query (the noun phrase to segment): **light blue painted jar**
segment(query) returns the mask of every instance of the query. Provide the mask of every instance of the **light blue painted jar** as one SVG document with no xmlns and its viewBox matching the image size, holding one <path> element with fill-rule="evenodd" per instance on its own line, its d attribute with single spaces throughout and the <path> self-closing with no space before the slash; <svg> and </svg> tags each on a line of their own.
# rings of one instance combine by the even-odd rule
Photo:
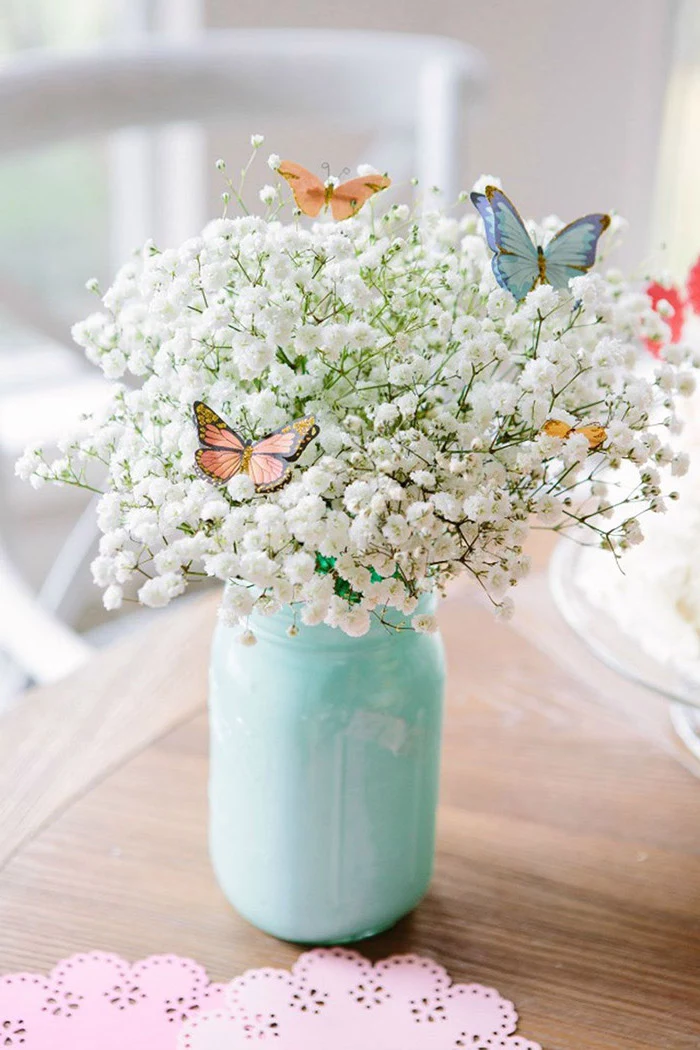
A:
<svg viewBox="0 0 700 1050">
<path fill-rule="evenodd" d="M 294 616 L 288 607 L 270 617 L 253 616 L 251 624 L 258 644 L 242 647 L 232 629 L 218 624 L 214 639 L 210 671 L 210 851 L 215 874 L 230 903 L 251 923 L 280 938 L 301 943 L 332 944 L 354 941 L 386 929 L 414 907 L 428 889 L 433 863 L 444 681 L 443 645 L 439 635 L 389 630 L 374 620 L 369 634 L 355 639 L 325 625 L 300 628 L 296 637 L 286 635 Z M 435 599 L 425 596 L 417 611 L 432 612 Z"/>
</svg>

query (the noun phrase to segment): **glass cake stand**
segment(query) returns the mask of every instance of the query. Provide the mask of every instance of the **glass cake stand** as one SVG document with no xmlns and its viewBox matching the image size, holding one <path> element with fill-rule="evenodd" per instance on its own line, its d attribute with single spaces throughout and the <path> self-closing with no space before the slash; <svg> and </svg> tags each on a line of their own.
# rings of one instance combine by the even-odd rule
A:
<svg viewBox="0 0 700 1050">
<path fill-rule="evenodd" d="M 606 665 L 626 678 L 651 690 L 670 701 L 670 717 L 677 736 L 700 764 L 700 665 L 696 675 L 680 671 L 669 664 L 656 659 L 643 650 L 628 634 L 624 633 L 616 621 L 602 609 L 593 604 L 577 582 L 586 567 L 586 560 L 600 554 L 595 548 L 581 546 L 565 538 L 556 547 L 550 562 L 549 579 L 552 595 L 559 611 L 570 627 L 594 654 Z"/>
</svg>

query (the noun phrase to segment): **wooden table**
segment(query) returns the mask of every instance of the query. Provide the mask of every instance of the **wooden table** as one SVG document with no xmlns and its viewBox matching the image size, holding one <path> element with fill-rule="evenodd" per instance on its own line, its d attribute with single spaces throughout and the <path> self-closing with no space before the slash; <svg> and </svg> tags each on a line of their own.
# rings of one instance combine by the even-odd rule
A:
<svg viewBox="0 0 700 1050">
<path fill-rule="evenodd" d="M 360 946 L 372 958 L 407 950 L 436 955 L 456 978 L 492 984 L 516 1003 L 521 1016 L 520 1033 L 553 1050 L 696 1050 L 700 1045 L 700 783 L 682 763 L 662 704 L 643 690 L 626 684 L 587 655 L 553 610 L 541 571 L 520 587 L 516 622 L 499 625 L 471 589 L 456 588 L 442 606 L 442 620 L 450 666 L 437 867 L 426 901 L 395 929 Z M 207 650 L 215 614 L 214 595 L 164 615 L 154 626 L 95 658 L 83 671 L 57 686 L 36 691 L 0 722 L 0 970 L 44 970 L 66 954 L 100 947 L 134 959 L 168 950 L 200 959 L 214 979 L 228 979 L 248 967 L 291 964 L 299 950 L 256 931 L 231 911 L 214 881 L 206 851 L 207 730 L 205 704 Z"/>
</svg>

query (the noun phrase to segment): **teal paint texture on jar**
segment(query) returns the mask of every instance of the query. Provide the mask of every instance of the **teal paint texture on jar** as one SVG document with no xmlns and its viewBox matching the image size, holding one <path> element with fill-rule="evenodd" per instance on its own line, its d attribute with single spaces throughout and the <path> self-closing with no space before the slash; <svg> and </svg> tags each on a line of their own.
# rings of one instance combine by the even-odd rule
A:
<svg viewBox="0 0 700 1050">
<path fill-rule="evenodd" d="M 433 863 L 445 669 L 441 635 L 389 629 L 374 619 L 367 635 L 356 639 L 326 625 L 300 626 L 296 637 L 286 635 L 294 616 L 288 607 L 270 617 L 255 616 L 250 619 L 258 644 L 243 647 L 232 629 L 219 624 L 215 632 L 210 671 L 210 853 L 218 882 L 231 904 L 254 925 L 282 939 L 305 943 L 344 943 L 387 929 L 416 905 L 428 889 Z M 416 611 L 433 612 L 435 599 L 426 595 Z M 395 624 L 406 619 L 389 610 Z"/>
</svg>

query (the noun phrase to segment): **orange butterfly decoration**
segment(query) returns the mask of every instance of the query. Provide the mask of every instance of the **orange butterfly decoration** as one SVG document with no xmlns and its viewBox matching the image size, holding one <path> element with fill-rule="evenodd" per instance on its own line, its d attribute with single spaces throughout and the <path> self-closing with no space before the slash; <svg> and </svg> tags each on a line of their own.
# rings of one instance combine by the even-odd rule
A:
<svg viewBox="0 0 700 1050">
<path fill-rule="evenodd" d="M 249 475 L 257 493 L 271 493 L 281 488 L 291 479 L 292 469 L 290 465 L 298 460 L 308 443 L 320 433 L 313 416 L 301 418 L 288 423 L 255 442 L 245 439 L 228 425 L 209 406 L 197 400 L 193 406 L 201 447 L 195 452 L 195 461 L 199 473 L 215 484 L 222 485 L 241 472 Z"/>
<path fill-rule="evenodd" d="M 582 434 L 587 438 L 590 448 L 594 449 L 602 445 L 607 438 L 607 433 L 604 427 L 598 423 L 592 423 L 588 425 L 574 427 L 560 420 L 551 419 L 546 421 L 543 427 L 543 432 L 552 437 L 566 439 L 573 434 Z"/>
<path fill-rule="evenodd" d="M 375 173 L 355 178 L 336 185 L 324 183 L 315 175 L 300 165 L 290 161 L 282 161 L 276 171 L 289 183 L 297 205 L 306 216 L 317 217 L 323 208 L 330 207 L 333 218 L 338 221 L 353 217 L 373 195 L 391 186 L 391 179 L 387 176 Z"/>
</svg>

